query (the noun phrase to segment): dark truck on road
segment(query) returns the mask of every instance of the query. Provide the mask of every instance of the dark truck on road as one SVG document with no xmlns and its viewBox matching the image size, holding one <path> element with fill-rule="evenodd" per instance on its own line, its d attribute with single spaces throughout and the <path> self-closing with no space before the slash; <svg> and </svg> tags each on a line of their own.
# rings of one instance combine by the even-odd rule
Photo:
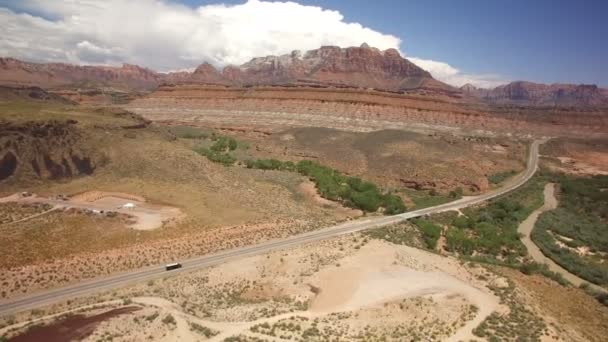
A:
<svg viewBox="0 0 608 342">
<path fill-rule="evenodd" d="M 170 264 L 166 264 L 165 268 L 167 272 L 168 271 L 178 269 L 182 267 L 183 266 L 179 263 L 172 263 Z"/>
</svg>

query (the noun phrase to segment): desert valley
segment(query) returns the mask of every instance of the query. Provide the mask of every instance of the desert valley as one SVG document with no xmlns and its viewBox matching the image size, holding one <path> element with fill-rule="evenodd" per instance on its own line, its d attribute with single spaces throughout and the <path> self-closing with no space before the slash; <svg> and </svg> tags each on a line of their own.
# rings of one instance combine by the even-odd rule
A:
<svg viewBox="0 0 608 342">
<path fill-rule="evenodd" d="M 448 85 L 392 49 L 381 50 L 364 43 L 355 47 L 328 46 L 276 56 L 257 57 L 243 64 L 217 68 L 206 62 L 191 71 L 159 72 L 135 65 L 111 66 L 34 63 L 8 57 L 0 60 L 0 341 L 605 341 L 608 336 L 608 90 L 594 85 L 546 84 L 518 81 L 490 89 Z"/>
</svg>

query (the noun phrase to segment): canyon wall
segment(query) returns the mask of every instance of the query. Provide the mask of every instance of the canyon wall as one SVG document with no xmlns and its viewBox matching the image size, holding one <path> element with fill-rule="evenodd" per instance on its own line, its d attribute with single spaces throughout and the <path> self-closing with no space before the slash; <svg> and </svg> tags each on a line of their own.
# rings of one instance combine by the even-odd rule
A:
<svg viewBox="0 0 608 342">
<path fill-rule="evenodd" d="M 500 133 L 524 135 L 575 136 L 604 135 L 608 130 L 608 111 L 601 109 L 569 108 L 563 107 L 525 107 L 488 105 L 469 100 L 437 95 L 402 94 L 372 90 L 304 87 L 237 87 L 186 85 L 166 85 L 158 88 L 155 92 L 131 102 L 126 107 L 152 120 L 168 122 L 198 123 L 221 127 L 250 126 L 269 130 L 286 127 L 309 126 L 320 126 L 362 131 L 390 128 L 437 128 L 455 131 L 491 131 Z"/>
</svg>

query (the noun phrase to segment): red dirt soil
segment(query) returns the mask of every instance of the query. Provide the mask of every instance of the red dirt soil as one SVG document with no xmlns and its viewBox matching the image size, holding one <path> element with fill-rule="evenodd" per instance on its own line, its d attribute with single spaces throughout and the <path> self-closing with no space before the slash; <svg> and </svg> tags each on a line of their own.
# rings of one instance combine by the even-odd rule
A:
<svg viewBox="0 0 608 342">
<path fill-rule="evenodd" d="M 140 310 L 142 308 L 135 306 L 130 306 L 113 309 L 93 316 L 75 315 L 70 316 L 55 323 L 48 325 L 31 328 L 22 334 L 10 339 L 11 342 L 38 342 L 42 341 L 49 342 L 60 342 L 76 340 L 82 340 L 92 334 L 97 326 L 102 322 L 114 317 Z"/>
</svg>

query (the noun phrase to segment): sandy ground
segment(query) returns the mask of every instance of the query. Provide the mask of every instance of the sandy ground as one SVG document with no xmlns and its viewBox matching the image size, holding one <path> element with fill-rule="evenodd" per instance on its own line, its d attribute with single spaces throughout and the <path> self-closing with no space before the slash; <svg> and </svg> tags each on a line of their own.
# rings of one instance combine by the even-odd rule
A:
<svg viewBox="0 0 608 342">
<path fill-rule="evenodd" d="M 562 156 L 556 157 L 560 162 L 562 166 L 559 170 L 569 173 L 577 175 L 608 175 L 608 169 L 606 166 L 606 160 L 607 158 L 605 154 L 596 153 L 592 157 L 596 157 L 599 165 L 595 165 L 586 161 L 578 160 L 570 157 Z M 593 154 L 590 151 L 589 154 Z M 599 162 L 603 160 L 603 163 Z"/>
<path fill-rule="evenodd" d="M 139 340 L 170 341 L 220 341 L 231 336 L 244 336 L 262 338 L 270 341 L 307 340 L 302 334 L 318 329 L 320 341 L 340 337 L 347 340 L 358 339 L 366 334 L 385 336 L 392 341 L 401 341 L 412 334 L 433 335 L 434 339 L 457 341 L 476 338 L 471 331 L 493 312 L 504 310 L 498 299 L 487 287 L 489 280 L 494 284 L 506 283 L 495 276 L 480 281 L 479 274 L 489 275 L 483 268 L 465 266 L 454 259 L 406 246 L 395 245 L 379 240 L 368 241 L 359 235 L 355 235 L 243 259 L 212 268 L 184 274 L 151 283 L 138 285 L 108 295 L 108 299 L 125 296 L 132 299 L 127 305 L 141 305 L 141 310 L 102 322 L 86 340 L 96 341 L 110 334 L 114 340 L 126 341 Z M 193 327 L 193 323 L 211 330 L 213 336 L 203 336 Z M 163 318 L 169 315 L 174 318 L 175 323 L 164 323 Z M 98 303 L 105 301 L 103 297 L 95 299 Z M 298 330 L 286 329 L 297 326 Z"/>
<path fill-rule="evenodd" d="M 115 193 L 105 193 L 96 191 L 93 192 L 81 194 L 65 200 L 41 197 L 34 195 L 28 197 L 24 197 L 19 194 L 14 194 L 0 199 L 0 203 L 13 202 L 30 204 L 35 203 L 45 203 L 53 206 L 52 210 L 75 208 L 90 210 L 96 213 L 115 212 L 128 215 L 134 218 L 133 222 L 130 227 L 137 230 L 152 230 L 180 219 L 184 216 L 180 209 L 172 207 L 147 203 L 144 198 L 134 195 Z M 22 221 L 39 216 L 47 212 L 41 214 L 33 215 L 19 221 Z M 131 208 L 122 207 L 129 202 L 135 206 Z"/>
</svg>

